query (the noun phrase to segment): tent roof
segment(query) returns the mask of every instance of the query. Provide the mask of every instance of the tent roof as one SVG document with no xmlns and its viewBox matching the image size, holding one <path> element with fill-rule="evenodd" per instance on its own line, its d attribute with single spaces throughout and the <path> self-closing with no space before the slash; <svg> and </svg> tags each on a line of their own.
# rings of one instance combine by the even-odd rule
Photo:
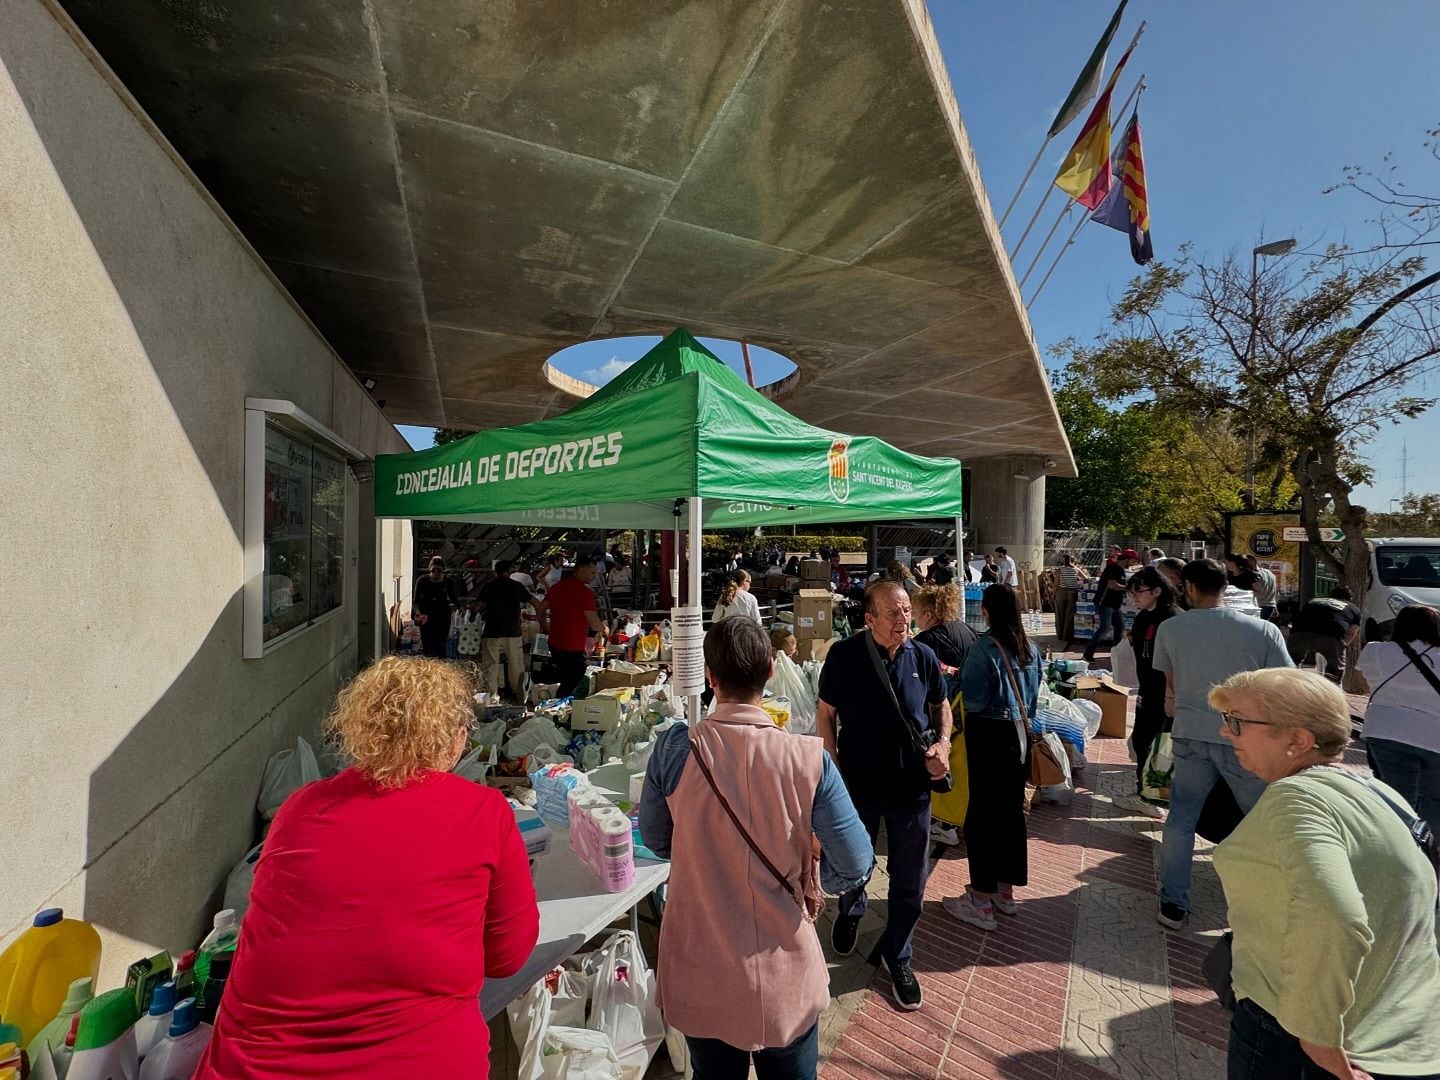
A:
<svg viewBox="0 0 1440 1080">
<path fill-rule="evenodd" d="M 376 458 L 376 516 L 518 524 L 577 524 L 597 528 L 664 528 L 689 524 L 681 500 L 697 496 L 704 500 L 704 525 L 714 528 L 960 515 L 960 462 L 925 458 L 902 452 L 874 437 L 850 437 L 808 425 L 751 388 L 681 327 L 614 380 L 563 415 L 514 427 L 483 431 L 459 441 L 419 452 Z"/>
</svg>

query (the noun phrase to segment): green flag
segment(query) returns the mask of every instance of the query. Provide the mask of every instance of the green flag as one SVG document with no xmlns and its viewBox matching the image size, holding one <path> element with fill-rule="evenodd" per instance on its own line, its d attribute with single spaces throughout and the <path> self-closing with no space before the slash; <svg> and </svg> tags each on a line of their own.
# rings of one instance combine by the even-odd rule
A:
<svg viewBox="0 0 1440 1080">
<path fill-rule="evenodd" d="M 1128 0 L 1121 0 L 1110 21 L 1047 133 L 1047 139 L 1055 136 L 1082 113 L 1085 107 L 1096 95 L 1100 87 L 1107 51 L 1120 23 Z"/>
</svg>

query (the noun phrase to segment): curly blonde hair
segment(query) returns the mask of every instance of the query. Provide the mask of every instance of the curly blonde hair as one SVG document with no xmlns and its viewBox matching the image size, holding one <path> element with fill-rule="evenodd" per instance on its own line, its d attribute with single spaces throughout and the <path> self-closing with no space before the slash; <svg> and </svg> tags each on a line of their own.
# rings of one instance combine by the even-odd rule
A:
<svg viewBox="0 0 1440 1080">
<path fill-rule="evenodd" d="M 938 622 L 945 623 L 958 619 L 963 609 L 964 596 L 959 587 L 953 583 L 940 586 L 927 586 L 920 589 L 913 598 L 912 604 L 916 608 L 922 608 L 932 613 Z"/>
<path fill-rule="evenodd" d="M 474 726 L 473 686 L 462 670 L 438 659 L 388 656 L 367 667 L 340 691 L 325 724 L 326 735 L 336 741 L 359 770 L 384 788 L 401 788 L 423 771 L 450 769 L 456 733 Z"/>
</svg>

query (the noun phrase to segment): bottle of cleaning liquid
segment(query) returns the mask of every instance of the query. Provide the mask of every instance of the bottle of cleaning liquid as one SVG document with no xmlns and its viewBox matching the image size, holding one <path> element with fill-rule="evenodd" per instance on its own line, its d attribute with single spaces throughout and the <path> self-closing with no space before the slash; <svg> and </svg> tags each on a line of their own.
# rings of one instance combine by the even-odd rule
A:
<svg viewBox="0 0 1440 1080">
<path fill-rule="evenodd" d="M 138 1055 L 134 1028 L 138 1018 L 133 992 L 124 988 L 118 988 L 98 995 L 80 1010 L 73 1052 L 67 1080 L 135 1080 L 139 1071 Z"/>
<path fill-rule="evenodd" d="M 212 930 L 200 944 L 195 963 L 196 1001 L 203 1004 L 205 988 L 211 964 L 216 954 L 235 950 L 239 932 L 239 923 L 235 911 L 227 908 L 217 912 L 214 917 Z"/>
<path fill-rule="evenodd" d="M 54 1019 L 64 1003 L 71 983 L 77 979 L 88 976 L 93 980 L 98 974 L 101 946 L 99 935 L 89 924 L 79 920 L 65 919 L 60 908 L 42 910 L 34 917 L 33 924 L 0 954 L 0 1018 L 20 1028 L 20 1045 L 27 1045 L 44 1026 Z"/>
<path fill-rule="evenodd" d="M 63 1042 L 60 1046 L 53 1048 L 50 1055 L 50 1063 L 54 1072 L 55 1080 L 67 1080 L 73 1057 L 80 1019 L 78 1012 L 71 1020 L 71 1024 Z"/>
<path fill-rule="evenodd" d="M 147 1057 L 139 1073 L 139 1080 L 191 1080 L 205 1051 L 212 1033 L 212 1026 L 200 1022 L 194 999 L 187 999 L 176 1005 L 167 1037 Z"/>
<path fill-rule="evenodd" d="M 26 1048 L 32 1062 L 38 1059 L 40 1048 L 42 1044 L 52 1049 L 63 1044 L 67 1034 L 71 1030 L 73 1018 L 93 997 L 93 980 L 88 976 L 73 981 L 68 988 L 65 1000 L 60 1009 L 58 1015 L 35 1036 Z"/>
<path fill-rule="evenodd" d="M 176 984 L 171 980 L 155 988 L 146 1014 L 140 1017 L 135 1030 L 138 1057 L 142 1063 L 147 1056 L 166 1036 L 176 1001 Z"/>
<path fill-rule="evenodd" d="M 192 949 L 184 952 L 175 963 L 174 980 L 176 984 L 176 1001 L 183 1000 L 187 997 L 196 996 L 196 983 L 194 971 L 197 958 L 197 951 Z"/>
<path fill-rule="evenodd" d="M 215 1023 L 220 1011 L 224 992 L 230 973 L 234 953 L 219 953 L 212 961 L 210 975 L 206 985 L 205 1000 L 198 1010 L 201 1019 L 211 1025 Z"/>
<path fill-rule="evenodd" d="M 172 978 L 173 970 L 173 962 L 168 952 L 163 951 L 153 956 L 143 958 L 131 964 L 127 971 L 126 986 L 132 989 L 135 994 L 137 1011 L 144 1017 L 148 1011 L 152 994 L 156 987 Z"/>
</svg>

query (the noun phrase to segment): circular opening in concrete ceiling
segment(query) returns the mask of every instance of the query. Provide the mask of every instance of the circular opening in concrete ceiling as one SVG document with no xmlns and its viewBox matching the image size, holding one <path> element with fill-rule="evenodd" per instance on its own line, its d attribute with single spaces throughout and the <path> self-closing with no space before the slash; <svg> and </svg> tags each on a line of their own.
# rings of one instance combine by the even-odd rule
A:
<svg viewBox="0 0 1440 1080">
<path fill-rule="evenodd" d="M 543 370 L 547 379 L 559 389 L 576 397 L 587 397 L 624 371 L 662 340 L 658 334 L 597 339 L 570 346 L 555 353 L 545 362 Z M 786 357 L 770 349 L 750 343 L 748 350 L 754 386 L 768 397 L 775 397 L 791 388 L 798 371 L 797 365 Z M 735 340 L 701 337 L 699 341 L 743 379 L 747 378 L 744 354 L 741 343 Z"/>
</svg>

